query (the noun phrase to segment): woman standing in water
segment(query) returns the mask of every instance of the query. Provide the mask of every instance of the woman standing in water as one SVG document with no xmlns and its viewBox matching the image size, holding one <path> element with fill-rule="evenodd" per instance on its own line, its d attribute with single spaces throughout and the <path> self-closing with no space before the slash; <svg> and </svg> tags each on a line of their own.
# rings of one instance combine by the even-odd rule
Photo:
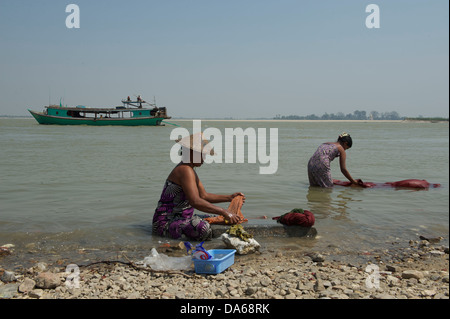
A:
<svg viewBox="0 0 450 319">
<path fill-rule="evenodd" d="M 177 141 L 182 147 L 182 160 L 171 172 L 166 181 L 159 201 L 153 217 L 153 233 L 164 236 L 176 239 L 184 236 L 190 239 L 202 241 L 203 240 L 210 239 L 212 231 L 209 223 L 198 216 L 194 214 L 194 209 L 204 212 L 223 216 L 230 224 L 234 224 L 239 221 L 239 217 L 227 210 L 217 206 L 213 203 L 231 202 L 234 197 L 244 195 L 240 192 L 229 195 L 220 195 L 207 193 L 194 168 L 202 166 L 206 154 L 214 155 L 214 153 L 207 141 L 203 139 L 202 134 L 189 136 Z"/>
<path fill-rule="evenodd" d="M 344 176 L 354 185 L 361 185 L 363 181 L 353 179 L 346 167 L 346 150 L 352 147 L 352 139 L 348 133 L 342 133 L 338 138 L 337 142 L 329 142 L 321 144 L 308 162 L 308 174 L 310 186 L 327 187 L 333 187 L 333 181 L 331 176 L 330 163 L 333 160 L 337 157 L 339 157 L 340 169 Z"/>
</svg>

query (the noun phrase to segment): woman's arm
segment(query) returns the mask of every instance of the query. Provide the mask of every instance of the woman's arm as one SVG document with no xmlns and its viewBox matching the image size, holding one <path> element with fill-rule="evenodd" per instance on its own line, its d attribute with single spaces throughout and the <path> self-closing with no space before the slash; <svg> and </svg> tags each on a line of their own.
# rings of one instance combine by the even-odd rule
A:
<svg viewBox="0 0 450 319">
<path fill-rule="evenodd" d="M 231 202 L 232 199 L 231 195 L 220 195 L 206 192 L 205 188 L 200 180 L 198 180 L 198 186 L 199 196 L 203 199 L 211 203 Z"/>
<path fill-rule="evenodd" d="M 340 168 L 343 175 L 353 184 L 358 184 L 358 181 L 353 179 L 346 167 L 346 153 L 343 147 L 342 146 L 338 146 L 338 149 L 340 153 Z"/>
<path fill-rule="evenodd" d="M 177 180 L 179 185 L 182 187 L 185 194 L 191 206 L 203 212 L 215 214 L 223 216 L 227 220 L 228 220 L 232 223 L 236 223 L 239 221 L 238 217 L 225 209 L 214 205 L 200 196 L 199 186 L 201 183 L 198 179 L 193 169 L 188 166 L 182 165 L 178 166 L 173 177 Z M 222 197 L 219 199 L 223 199 Z"/>
<path fill-rule="evenodd" d="M 245 201 L 245 197 L 243 193 L 239 192 L 229 195 L 220 195 L 206 192 L 205 188 L 200 180 L 198 180 L 198 182 L 199 196 L 203 199 L 211 203 L 232 202 L 233 198 L 240 195 L 240 196 L 244 196 L 244 203 Z"/>
</svg>

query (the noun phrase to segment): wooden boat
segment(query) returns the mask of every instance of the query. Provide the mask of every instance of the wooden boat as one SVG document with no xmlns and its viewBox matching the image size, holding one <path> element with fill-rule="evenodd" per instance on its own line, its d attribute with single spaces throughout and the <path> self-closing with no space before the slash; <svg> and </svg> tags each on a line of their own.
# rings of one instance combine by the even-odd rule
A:
<svg viewBox="0 0 450 319">
<path fill-rule="evenodd" d="M 167 115 L 166 107 L 157 107 L 155 103 L 149 103 L 143 100 L 138 95 L 137 100 L 133 101 L 129 98 L 122 100 L 123 106 L 119 106 L 111 108 L 91 108 L 79 105 L 75 107 L 68 107 L 53 105 L 45 106 L 44 112 L 36 112 L 29 109 L 29 111 L 37 121 L 40 124 L 75 125 L 93 125 L 100 126 L 109 125 L 138 126 L 142 125 L 151 126 L 165 125 L 161 121 L 172 118 Z"/>
</svg>

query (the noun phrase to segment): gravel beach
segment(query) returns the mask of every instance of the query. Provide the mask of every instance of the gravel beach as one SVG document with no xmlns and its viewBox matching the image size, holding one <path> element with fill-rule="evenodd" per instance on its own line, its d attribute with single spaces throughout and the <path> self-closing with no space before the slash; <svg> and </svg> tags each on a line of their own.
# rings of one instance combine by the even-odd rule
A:
<svg viewBox="0 0 450 319">
<path fill-rule="evenodd" d="M 38 261 L 30 268 L 9 270 L 2 268 L 0 256 L 0 298 L 7 299 L 202 299 L 379 299 L 449 299 L 449 254 L 447 246 L 427 240 L 412 240 L 405 246 L 358 254 L 358 261 L 336 248 L 321 252 L 316 251 L 263 249 L 259 252 L 243 256 L 236 255 L 234 265 L 217 275 L 196 274 L 192 271 L 157 272 L 137 265 L 139 260 L 131 260 L 127 255 L 119 255 L 117 260 L 104 261 L 88 263 L 72 269 L 58 263 L 48 264 L 44 261 Z M 173 256 L 182 256 L 182 250 L 175 246 L 167 246 L 158 248 L 158 252 Z"/>
</svg>

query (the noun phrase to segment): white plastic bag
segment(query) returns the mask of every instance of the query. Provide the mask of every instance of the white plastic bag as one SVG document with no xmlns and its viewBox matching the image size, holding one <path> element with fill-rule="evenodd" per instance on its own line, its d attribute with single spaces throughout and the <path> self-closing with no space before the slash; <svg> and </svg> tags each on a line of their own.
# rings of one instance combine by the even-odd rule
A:
<svg viewBox="0 0 450 319">
<path fill-rule="evenodd" d="M 140 262 L 137 264 L 143 264 L 144 267 L 150 267 L 154 270 L 192 270 L 192 256 L 176 257 L 170 257 L 164 254 L 159 254 L 155 248 L 152 248 L 150 256 L 146 257 Z"/>
</svg>

